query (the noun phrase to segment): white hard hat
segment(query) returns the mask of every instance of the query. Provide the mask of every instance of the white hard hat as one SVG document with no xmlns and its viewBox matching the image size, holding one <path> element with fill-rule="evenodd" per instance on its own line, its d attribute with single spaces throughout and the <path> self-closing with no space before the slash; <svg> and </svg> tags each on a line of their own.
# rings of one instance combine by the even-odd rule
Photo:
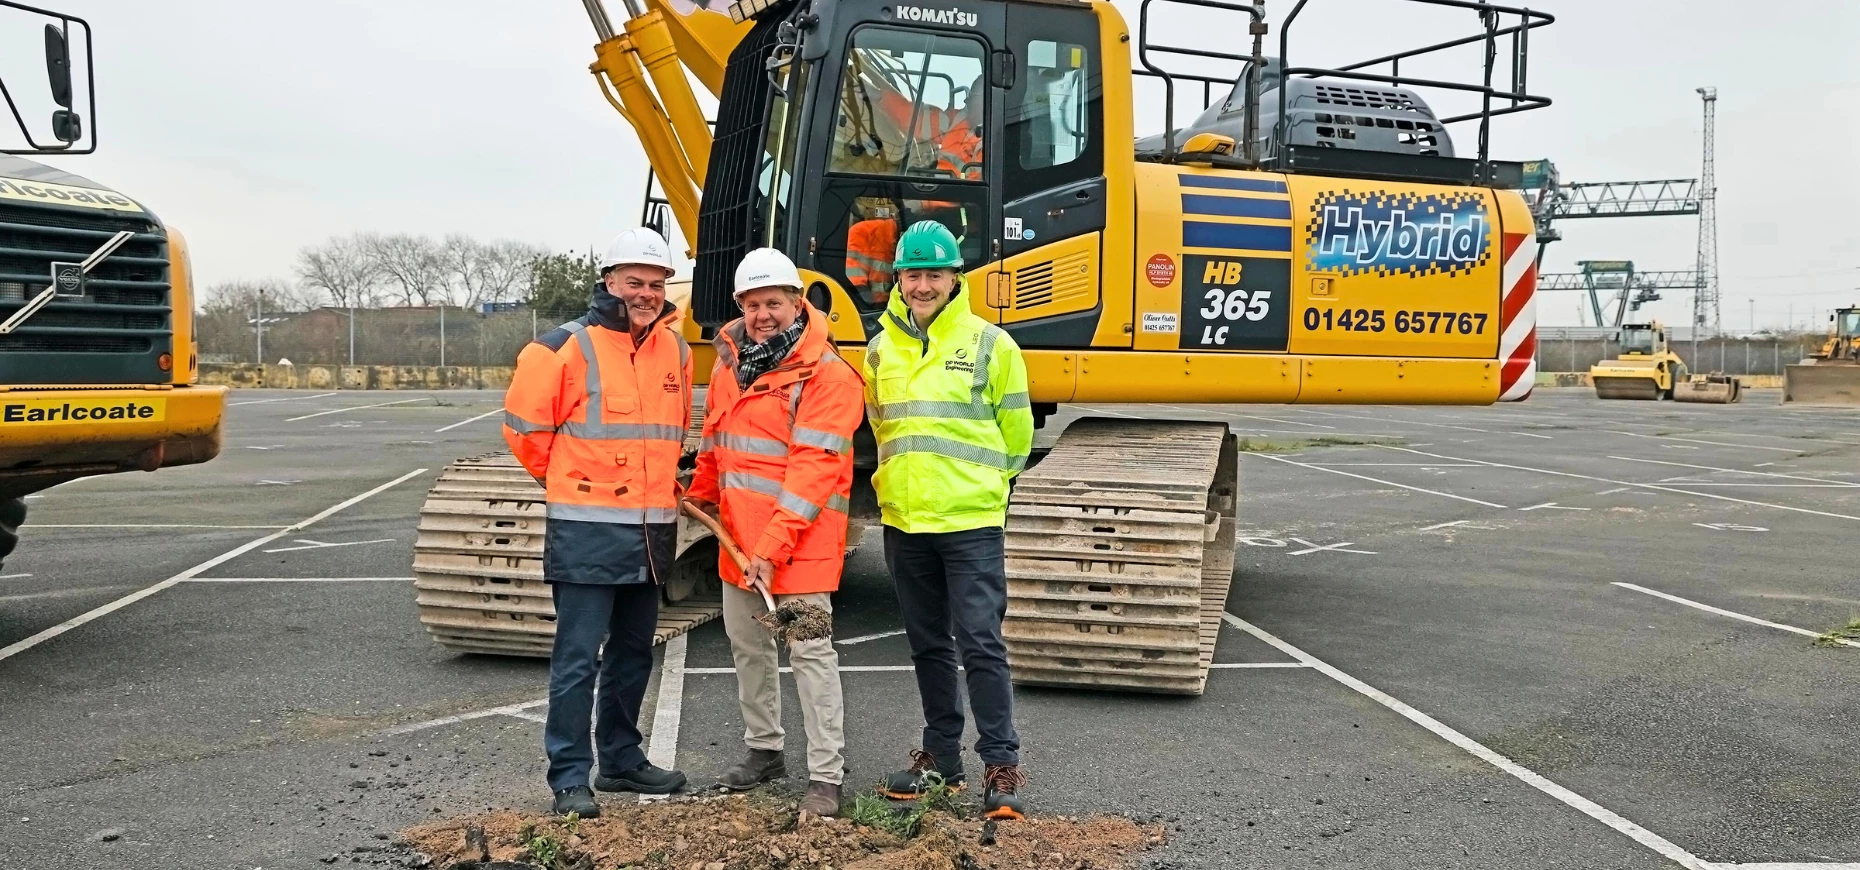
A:
<svg viewBox="0 0 1860 870">
<path fill-rule="evenodd" d="M 663 237 L 650 228 L 640 227 L 623 231 L 611 241 L 599 263 L 599 269 L 603 272 L 612 267 L 622 265 L 648 265 L 663 268 L 668 274 L 675 271 L 668 244 Z"/>
<path fill-rule="evenodd" d="M 745 292 L 768 287 L 787 287 L 799 290 L 804 284 L 794 263 L 784 254 L 773 248 L 759 248 L 748 253 L 735 269 L 733 297 L 740 298 Z"/>
</svg>

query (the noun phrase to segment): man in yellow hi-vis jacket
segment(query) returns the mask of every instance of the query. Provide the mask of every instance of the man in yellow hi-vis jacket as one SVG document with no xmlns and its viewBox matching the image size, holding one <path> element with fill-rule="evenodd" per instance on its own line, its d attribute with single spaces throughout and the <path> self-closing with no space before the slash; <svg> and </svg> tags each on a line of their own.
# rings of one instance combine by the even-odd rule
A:
<svg viewBox="0 0 1860 870">
<path fill-rule="evenodd" d="M 1012 713 L 1013 697 L 1001 626 L 1007 604 L 1003 533 L 1010 479 L 1026 465 L 1034 431 L 1024 359 L 1009 335 L 969 311 L 957 241 L 941 223 L 922 221 L 908 228 L 899 241 L 894 264 L 898 280 L 878 336 L 871 341 L 864 362 L 866 410 L 878 444 L 879 465 L 873 479 L 882 513 L 887 564 L 900 601 L 925 716 L 922 749 L 912 752 L 912 765 L 887 777 L 880 790 L 893 798 L 914 799 L 927 788 L 926 774 L 934 771 L 953 787 L 964 785 L 960 744 L 964 726 L 957 681 L 957 655 L 959 651 L 979 737 L 976 748 L 985 765 L 984 814 L 990 818 L 1021 818 L 1025 810 L 1018 792 L 1024 783 Z"/>
</svg>

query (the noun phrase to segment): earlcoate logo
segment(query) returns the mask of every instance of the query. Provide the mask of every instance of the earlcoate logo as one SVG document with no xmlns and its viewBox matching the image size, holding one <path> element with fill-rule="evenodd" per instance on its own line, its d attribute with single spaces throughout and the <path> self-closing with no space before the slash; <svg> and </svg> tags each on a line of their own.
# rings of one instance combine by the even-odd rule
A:
<svg viewBox="0 0 1860 870">
<path fill-rule="evenodd" d="M 974 28 L 978 26 L 979 18 L 976 13 L 965 12 L 958 8 L 936 9 L 900 5 L 895 8 L 894 17 L 898 20 L 950 25 Z"/>
<path fill-rule="evenodd" d="M 1318 211 L 1308 225 L 1307 244 L 1311 270 L 1348 274 L 1452 274 L 1472 269 L 1490 259 L 1490 221 L 1484 199 L 1476 194 L 1427 195 L 1334 193 L 1318 196 Z"/>
</svg>

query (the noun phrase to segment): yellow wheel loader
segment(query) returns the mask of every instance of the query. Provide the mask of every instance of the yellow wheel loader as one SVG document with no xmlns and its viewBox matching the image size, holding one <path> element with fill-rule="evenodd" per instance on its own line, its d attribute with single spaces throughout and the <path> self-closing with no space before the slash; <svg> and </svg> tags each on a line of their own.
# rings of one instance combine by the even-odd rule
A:
<svg viewBox="0 0 1860 870">
<path fill-rule="evenodd" d="M 1147 0 L 1134 25 L 1104 0 L 973 0 L 937 5 L 869 0 L 626 0 L 628 18 L 616 29 L 600 0 L 582 0 L 599 38 L 592 67 L 600 92 L 635 128 L 695 265 L 687 327 L 700 374 L 711 371 L 708 338 L 735 315 L 730 274 L 749 249 L 772 245 L 795 259 L 843 357 L 858 365 L 884 311 L 891 256 L 874 243 L 926 218 L 950 227 L 970 268 L 959 300 L 1023 348 L 1035 420 L 1042 424 L 1063 403 L 1485 404 L 1526 398 L 1534 384 L 1536 225 L 1522 192 L 1523 165 L 1489 156 L 1489 125 L 1504 115 L 1550 104 L 1524 87 L 1529 33 L 1554 19 L 1538 11 L 1466 0 L 1409 0 L 1392 6 L 1458 30 L 1445 41 L 1338 67 L 1299 65 L 1329 41 L 1298 20 L 1312 0 L 1300 0 L 1269 28 L 1262 2 Z M 1007 520 L 1007 641 L 1016 680 L 1024 683 L 1198 694 L 1206 683 L 1233 569 L 1239 485 L 1236 439 L 1221 422 L 1087 419 L 1073 423 L 1017 477 Z M 1456 80 L 1434 73 L 1445 52 L 1477 43 L 1484 59 Z M 717 100 L 713 127 L 691 93 L 693 78 Z M 1454 95 L 1468 111 L 1436 113 L 1423 93 Z M 876 455 L 868 430 L 855 446 L 858 467 L 869 473 Z M 871 490 L 855 487 L 853 520 L 870 522 Z M 1190 26 L 1167 33 L 1150 15 L 1163 6 Z M 1156 135 L 1140 135 L 1137 114 L 1162 114 Z M 1176 103 L 1202 97 L 1195 118 L 1178 118 Z M 1431 70 L 1426 80 L 1402 75 L 1414 62 Z"/>
<path fill-rule="evenodd" d="M 1839 309 L 1832 315 L 1833 327 L 1832 333 L 1816 356 L 1785 367 L 1784 402 L 1839 405 L 1860 405 L 1860 306 Z"/>
</svg>

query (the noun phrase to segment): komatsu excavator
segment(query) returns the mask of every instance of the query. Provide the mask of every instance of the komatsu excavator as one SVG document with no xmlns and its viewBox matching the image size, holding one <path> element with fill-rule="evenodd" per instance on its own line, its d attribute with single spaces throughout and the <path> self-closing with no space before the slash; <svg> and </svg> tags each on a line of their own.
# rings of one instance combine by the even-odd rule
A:
<svg viewBox="0 0 1860 870">
<path fill-rule="evenodd" d="M 1217 0 L 1144 0 L 1134 29 L 1114 4 L 1094 0 L 741 0 L 727 7 L 698 0 L 626 0 L 629 16 L 617 31 L 599 0 L 583 0 L 599 39 L 592 68 L 603 96 L 637 129 L 670 213 L 696 261 L 687 323 L 700 374 L 710 370 L 708 339 L 733 316 L 730 273 L 747 250 L 774 245 L 801 265 L 811 301 L 828 315 L 840 354 L 856 364 L 877 327 L 891 279 L 884 241 L 915 220 L 940 220 L 959 237 L 969 269 L 964 303 L 1023 347 L 1038 422 L 1064 403 L 1482 404 L 1526 398 L 1534 384 L 1536 236 L 1518 164 L 1490 159 L 1489 132 L 1494 118 L 1550 104 L 1525 86 L 1529 35 L 1553 19 L 1541 12 L 1465 0 L 1409 0 L 1392 6 L 1465 25 L 1463 36 L 1334 68 L 1298 66 L 1291 54 L 1305 0 L 1276 23 L 1277 57 L 1267 57 L 1265 7 Z M 1009 600 L 1005 629 L 1015 678 L 1022 683 L 1195 694 L 1204 689 L 1233 569 L 1238 488 L 1236 439 L 1221 422 L 1086 418 L 1072 423 L 1015 482 L 1007 525 Z M 484 649 L 529 630 L 530 648 L 546 654 L 548 591 L 540 585 L 541 490 L 519 479 L 528 494 L 450 514 L 455 531 L 420 539 L 421 614 L 429 626 L 469 624 Z M 1416 59 L 1463 47 L 1484 60 L 1463 82 L 1404 75 Z M 1151 11 L 1165 6 L 1223 40 L 1229 51 L 1191 47 L 1152 30 Z M 1136 79 L 1162 94 L 1163 133 L 1138 139 Z M 1473 108 L 1459 114 L 1436 113 L 1421 93 L 1456 94 Z M 1206 111 L 1178 128 L 1175 100 L 1199 92 Z M 443 584 L 479 593 L 429 606 L 427 589 Z M 713 127 L 699 106 L 691 80 L 717 98 Z M 875 454 L 868 431 L 855 450 L 868 475 Z M 1449 125 L 1477 130 L 1470 146 L 1456 148 Z M 854 514 L 871 511 L 870 487 L 855 489 Z"/>
</svg>

